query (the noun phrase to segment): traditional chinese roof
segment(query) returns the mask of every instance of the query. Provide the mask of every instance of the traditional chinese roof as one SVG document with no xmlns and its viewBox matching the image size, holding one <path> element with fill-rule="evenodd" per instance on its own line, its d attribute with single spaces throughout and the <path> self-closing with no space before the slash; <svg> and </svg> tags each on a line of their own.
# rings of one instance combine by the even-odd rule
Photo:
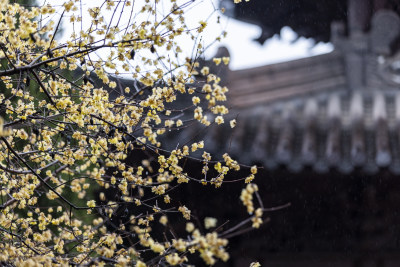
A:
<svg viewBox="0 0 400 267">
<path fill-rule="evenodd" d="M 378 77 L 369 77 L 372 85 L 362 89 L 352 88 L 346 77 L 346 67 L 344 54 L 337 51 L 328 54 L 282 63 L 250 69 L 228 72 L 229 104 L 233 116 L 238 116 L 237 128 L 231 130 L 226 127 L 210 127 L 207 136 L 207 148 L 216 154 L 227 151 L 241 162 L 248 164 L 259 163 L 270 169 L 281 167 L 285 167 L 294 172 L 300 171 L 306 168 L 311 168 L 318 172 L 327 172 L 333 169 L 346 173 L 358 170 L 367 173 L 376 173 L 381 168 L 389 168 L 393 173 L 400 174 L 400 92 L 397 87 L 379 81 Z"/>
<path fill-rule="evenodd" d="M 258 104 L 266 104 L 289 98 L 294 98 L 304 95 L 309 96 L 310 94 L 328 92 L 333 90 L 344 89 L 346 85 L 346 79 L 345 66 L 343 57 L 340 53 L 335 52 L 327 54 L 276 64 L 229 72 L 226 78 L 230 91 L 229 95 L 230 105 L 236 108 L 242 108 L 251 107 Z"/>
<path fill-rule="evenodd" d="M 216 127 L 212 128 L 209 134 L 211 138 L 208 147 L 216 153 L 224 149 L 244 163 L 261 163 L 268 168 L 275 168 L 283 165 L 293 171 L 299 171 L 306 167 L 310 167 L 318 172 L 327 172 L 332 168 L 344 173 L 359 169 L 368 173 L 375 173 L 381 168 L 389 168 L 393 173 L 400 174 L 400 92 L 396 91 L 375 92 L 377 91 L 357 92 L 336 92 L 311 96 L 303 98 L 246 109 L 239 111 L 239 122 L 236 129 L 230 133 L 225 129 Z"/>
</svg>

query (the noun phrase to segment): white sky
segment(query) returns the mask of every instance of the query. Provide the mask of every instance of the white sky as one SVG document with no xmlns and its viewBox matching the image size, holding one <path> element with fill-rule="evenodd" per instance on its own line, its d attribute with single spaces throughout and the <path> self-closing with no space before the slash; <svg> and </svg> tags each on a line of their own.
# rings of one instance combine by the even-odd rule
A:
<svg viewBox="0 0 400 267">
<path fill-rule="evenodd" d="M 212 35 L 216 35 L 224 29 L 228 32 L 227 38 L 223 39 L 221 43 L 215 44 L 210 51 L 207 51 L 206 56 L 212 56 L 216 51 L 218 47 L 222 45 L 227 47 L 231 56 L 230 68 L 234 70 L 247 68 L 286 61 L 330 52 L 333 48 L 332 44 L 319 43 L 316 45 L 311 39 L 299 38 L 296 42 L 297 34 L 288 27 L 283 28 L 281 32 L 281 37 L 275 36 L 262 45 L 252 40 L 260 36 L 261 28 L 255 25 L 242 22 L 229 18 L 225 16 L 221 16 L 221 27 L 216 22 L 216 15 L 209 20 L 209 25 L 214 25 L 208 30 Z M 218 0 L 209 1 L 202 1 L 196 8 L 196 12 L 188 14 L 193 21 L 199 20 L 206 14 L 210 14 L 213 10 L 213 6 L 218 7 Z"/>
<path fill-rule="evenodd" d="M 207 20 L 208 26 L 206 30 L 202 35 L 202 43 L 207 44 L 211 42 L 224 30 L 228 32 L 227 37 L 211 46 L 205 53 L 206 57 L 210 57 L 214 55 L 219 46 L 226 46 L 230 52 L 231 58 L 230 67 L 232 70 L 241 69 L 269 64 L 330 52 L 333 48 L 331 44 L 326 44 L 320 43 L 315 45 L 313 41 L 309 39 L 301 38 L 294 42 L 296 35 L 289 27 L 282 28 L 281 39 L 276 36 L 266 41 L 263 46 L 253 40 L 260 35 L 261 29 L 257 26 L 230 19 L 222 15 L 219 11 L 215 11 L 218 7 L 218 0 L 195 0 L 191 7 L 186 10 L 186 18 L 188 23 L 196 27 L 200 20 Z M 192 40 L 187 39 L 182 39 L 179 44 L 183 50 L 188 49 L 187 54 L 189 55 L 193 46 Z M 101 0 L 82 0 L 84 9 L 94 6 L 98 6 L 105 1 Z M 67 39 L 72 31 L 72 25 L 67 21 L 63 23 L 64 33 L 64 38 Z M 46 3 L 50 2 L 52 4 L 60 6 L 64 1 L 56 0 L 47 0 Z M 142 0 L 135 0 L 135 7 L 139 8 L 144 1 Z M 168 6 L 169 1 L 165 0 L 161 0 L 159 4 Z M 83 14 L 83 21 L 88 23 L 88 15 Z M 216 24 L 218 15 L 220 18 L 220 24 Z M 188 0 L 178 0 L 178 2 L 185 2 Z M 141 18 L 137 17 L 136 21 Z"/>
</svg>

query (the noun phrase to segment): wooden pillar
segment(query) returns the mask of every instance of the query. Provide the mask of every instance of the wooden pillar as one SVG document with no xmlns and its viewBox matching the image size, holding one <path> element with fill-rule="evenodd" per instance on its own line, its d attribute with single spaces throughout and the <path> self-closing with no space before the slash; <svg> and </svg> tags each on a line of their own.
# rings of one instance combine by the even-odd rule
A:
<svg viewBox="0 0 400 267">
<path fill-rule="evenodd" d="M 347 55 L 346 56 L 347 76 L 349 88 L 353 90 L 357 90 L 366 87 L 366 71 L 365 67 L 366 63 L 366 54 L 368 47 L 366 40 L 365 32 L 369 29 L 372 10 L 372 4 L 371 0 L 348 0 L 348 32 L 350 41 Z"/>
<path fill-rule="evenodd" d="M 372 7 L 371 0 L 349 0 L 348 3 L 348 23 L 349 31 L 350 35 L 355 34 L 359 32 L 365 32 L 368 28 L 369 26 L 372 9 Z"/>
</svg>

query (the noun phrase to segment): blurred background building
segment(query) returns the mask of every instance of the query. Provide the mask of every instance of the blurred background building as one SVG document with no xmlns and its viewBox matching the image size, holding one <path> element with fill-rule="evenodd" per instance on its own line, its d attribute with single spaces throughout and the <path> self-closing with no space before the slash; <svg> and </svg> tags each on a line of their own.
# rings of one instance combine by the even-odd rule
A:
<svg viewBox="0 0 400 267">
<path fill-rule="evenodd" d="M 238 125 L 232 132 L 227 128 L 215 127 L 208 131 L 207 148 L 216 154 L 227 151 L 240 162 L 247 164 L 258 164 L 266 169 L 256 178 L 266 203 L 272 206 L 290 202 L 292 207 L 271 214 L 271 220 L 263 229 L 237 238 L 232 245 L 234 259 L 230 266 L 247 266 L 251 259 L 258 259 L 263 266 L 347 266 L 351 267 L 372 266 L 400 266 L 400 260 L 400 79 L 400 2 L 396 0 L 294 0 L 253 0 L 236 5 L 230 0 L 220 0 L 220 5 L 225 8 L 227 16 L 261 26 L 262 32 L 255 41 L 261 44 L 276 34 L 280 34 L 282 27 L 289 26 L 300 36 L 333 43 L 335 49 L 330 53 L 287 62 L 233 71 L 228 67 L 219 69 L 219 74 L 224 77 L 230 90 L 229 105 L 232 113 L 238 115 Z M 216 56 L 229 55 L 228 51 L 222 47 Z"/>
</svg>

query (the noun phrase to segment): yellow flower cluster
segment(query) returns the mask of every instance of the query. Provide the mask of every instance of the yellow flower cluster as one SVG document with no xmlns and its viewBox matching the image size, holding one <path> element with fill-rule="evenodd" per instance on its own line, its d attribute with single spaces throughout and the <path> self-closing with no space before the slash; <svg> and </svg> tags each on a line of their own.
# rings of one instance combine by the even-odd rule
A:
<svg viewBox="0 0 400 267">
<path fill-rule="evenodd" d="M 258 186 L 255 184 L 249 184 L 242 190 L 241 194 L 240 199 L 245 207 L 247 208 L 247 212 L 250 214 L 252 214 L 254 212 L 253 195 L 257 190 L 258 192 Z"/>
<path fill-rule="evenodd" d="M 263 212 L 261 208 L 257 208 L 259 209 L 256 209 L 254 216 L 252 219 L 252 227 L 255 228 L 259 228 L 260 226 L 263 222 L 262 218 Z"/>
<path fill-rule="evenodd" d="M 222 103 L 226 101 L 227 88 L 220 85 L 220 77 L 210 72 L 210 67 L 200 67 L 195 58 L 182 61 L 182 50 L 178 45 L 178 37 L 187 33 L 193 37 L 206 29 L 207 21 L 201 21 L 196 29 L 190 30 L 185 20 L 184 7 L 171 0 L 159 5 L 160 0 L 144 1 L 135 17 L 152 18 L 141 21 L 133 19 L 125 24 L 116 19 L 106 19 L 104 14 L 115 8 L 120 17 L 130 17 L 132 1 L 106 1 L 104 5 L 90 7 L 87 12 L 91 28 L 76 27 L 82 20 L 85 7 L 72 0 L 55 7 L 48 4 L 40 7 L 28 7 L 0 0 L 0 56 L 2 60 L 0 102 L 4 111 L 0 120 L 0 195 L 2 199 L 0 210 L 0 261 L 18 266 L 87 265 L 146 266 L 138 251 L 145 249 L 157 257 L 165 264 L 173 265 L 186 264 L 185 253 L 197 253 L 209 265 L 230 258 L 225 250 L 228 241 L 219 237 L 217 233 L 202 233 L 189 221 L 187 225 L 190 238 L 175 238 L 161 242 L 153 234 L 153 228 L 176 226 L 176 218 L 168 216 L 170 212 L 180 212 L 185 220 L 190 221 L 192 212 L 184 205 L 175 205 L 168 192 L 191 180 L 221 186 L 229 170 L 240 170 L 240 165 L 225 153 L 223 162 L 214 163 L 218 176 L 207 180 L 211 155 L 203 150 L 201 159 L 203 177 L 190 177 L 185 170 L 185 160 L 204 148 L 204 142 L 196 140 L 167 150 L 160 137 L 168 132 L 183 129 L 195 123 L 209 126 L 214 115 L 216 124 L 224 124 L 224 117 L 229 111 Z M 54 37 L 60 29 L 58 22 L 41 20 L 56 12 L 75 26 L 68 41 L 60 44 Z M 217 226 L 217 218 L 206 217 L 204 223 L 206 230 Z M 182 94 L 190 94 L 185 107 L 179 108 L 175 104 Z M 119 76 L 122 72 L 129 73 L 135 80 L 127 83 Z M 229 57 L 213 59 L 216 64 L 229 64 Z M 203 75 L 201 86 L 194 77 L 198 71 Z M 171 7 L 167 13 L 156 9 L 163 5 Z M 198 56 L 202 54 L 202 45 L 196 44 Z M 254 225 L 258 223 L 257 210 Z M 124 242 L 135 245 L 121 246 Z"/>
<path fill-rule="evenodd" d="M 182 213 L 183 217 L 187 220 L 190 220 L 190 216 L 191 212 L 186 206 L 182 206 L 177 209 Z"/>
<path fill-rule="evenodd" d="M 224 57 L 220 58 L 213 58 L 213 62 L 218 66 L 222 61 L 225 65 L 228 65 L 230 60 L 230 58 L 228 57 Z"/>
</svg>

